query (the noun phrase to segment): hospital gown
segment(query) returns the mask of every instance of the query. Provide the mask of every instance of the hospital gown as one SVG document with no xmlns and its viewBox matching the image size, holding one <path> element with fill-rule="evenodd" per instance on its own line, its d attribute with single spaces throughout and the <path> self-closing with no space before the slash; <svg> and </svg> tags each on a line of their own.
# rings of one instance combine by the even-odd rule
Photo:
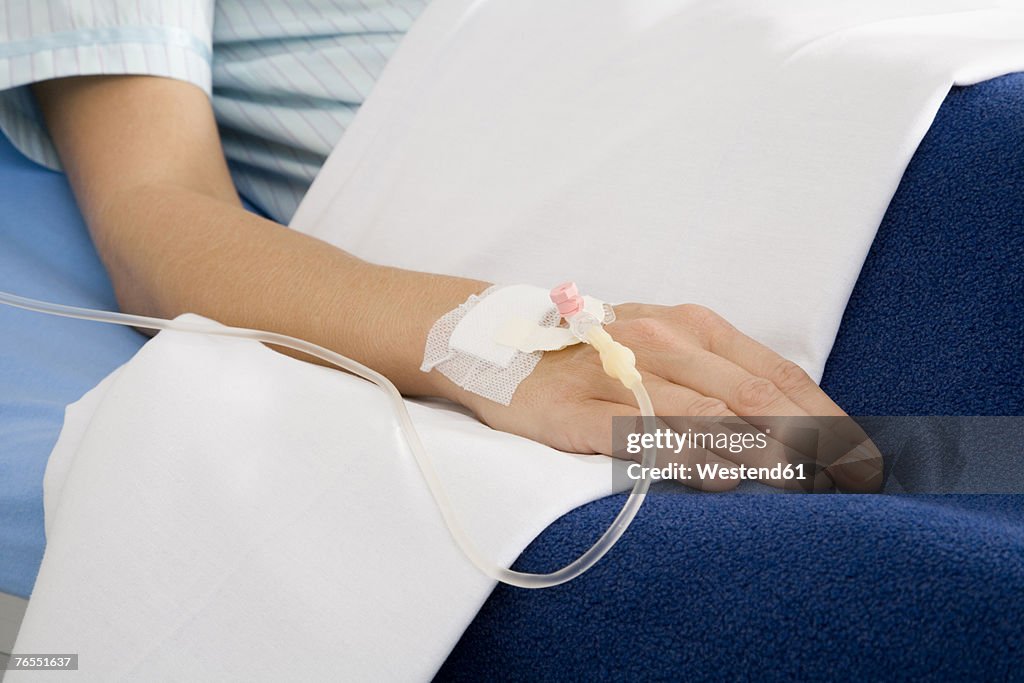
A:
<svg viewBox="0 0 1024 683">
<path fill-rule="evenodd" d="M 58 170 L 60 164 L 28 86 L 42 80 L 79 75 L 142 74 L 174 78 L 192 83 L 210 94 L 232 176 L 240 194 L 276 221 L 287 223 L 331 150 L 348 127 L 402 38 L 429 0 L 99 0 L 0 0 L 0 128 L 23 153 L 41 164 Z"/>
</svg>

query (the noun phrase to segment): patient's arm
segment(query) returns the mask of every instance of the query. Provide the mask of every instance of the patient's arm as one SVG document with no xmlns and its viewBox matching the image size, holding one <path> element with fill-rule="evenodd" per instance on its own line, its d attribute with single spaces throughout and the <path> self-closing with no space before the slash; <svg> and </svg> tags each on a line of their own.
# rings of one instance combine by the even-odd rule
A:
<svg viewBox="0 0 1024 683">
<path fill-rule="evenodd" d="M 483 282 L 372 265 L 328 244 L 249 213 L 240 204 L 228 172 L 208 96 L 189 83 L 153 77 L 115 76 L 55 80 L 36 85 L 35 91 L 84 216 L 124 311 L 170 318 L 191 311 L 230 325 L 270 330 L 302 338 L 340 352 L 384 373 L 406 394 L 440 396 L 460 402 L 496 428 L 524 435 L 565 450 L 611 454 L 611 416 L 636 414 L 631 396 L 602 372 L 592 349 L 579 347 L 547 354 L 533 374 L 520 386 L 510 407 L 500 406 L 458 389 L 438 372 L 419 372 L 427 333 L 436 319 L 488 285 Z M 634 304 L 619 306 L 611 333 L 635 351 L 656 408 L 664 415 L 843 415 L 842 411 L 797 367 L 737 331 L 716 315 L 698 306 L 664 307 Z M 860 474 L 836 476 L 850 486 L 861 486 L 873 470 Z"/>
<path fill-rule="evenodd" d="M 427 332 L 436 319 L 485 287 L 486 283 L 370 265 L 323 242 L 247 212 L 238 199 L 225 163 L 209 99 L 199 88 L 185 82 L 155 77 L 112 76 L 63 79 L 43 83 L 34 88 L 79 204 L 124 311 L 166 317 L 193 311 L 226 324 L 286 333 L 344 353 L 386 374 L 405 394 L 436 395 L 439 374 L 419 372 Z"/>
</svg>

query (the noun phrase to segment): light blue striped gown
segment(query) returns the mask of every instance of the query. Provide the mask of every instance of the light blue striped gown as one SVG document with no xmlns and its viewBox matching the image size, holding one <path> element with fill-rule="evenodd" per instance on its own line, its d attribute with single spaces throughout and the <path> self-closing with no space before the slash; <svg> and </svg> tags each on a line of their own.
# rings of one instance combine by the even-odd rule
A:
<svg viewBox="0 0 1024 683">
<path fill-rule="evenodd" d="M 54 169 L 60 165 L 27 85 L 55 77 L 103 74 L 148 74 L 186 80 L 210 93 L 232 175 L 240 193 L 280 223 L 287 223 L 324 161 L 355 116 L 400 41 L 429 0 L 117 0 L 0 0 L 0 126 L 14 144 L 31 158 Z"/>
</svg>

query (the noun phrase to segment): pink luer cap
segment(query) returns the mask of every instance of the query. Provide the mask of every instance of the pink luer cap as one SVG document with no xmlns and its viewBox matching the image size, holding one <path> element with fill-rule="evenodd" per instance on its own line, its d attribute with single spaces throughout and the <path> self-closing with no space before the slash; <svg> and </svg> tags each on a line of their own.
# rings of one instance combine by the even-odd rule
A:
<svg viewBox="0 0 1024 683">
<path fill-rule="evenodd" d="M 578 293 L 577 285 L 574 282 L 570 281 L 561 284 L 552 289 L 550 293 L 551 300 L 557 308 L 560 315 L 564 318 L 568 318 L 580 312 L 584 306 L 583 298 Z"/>
</svg>

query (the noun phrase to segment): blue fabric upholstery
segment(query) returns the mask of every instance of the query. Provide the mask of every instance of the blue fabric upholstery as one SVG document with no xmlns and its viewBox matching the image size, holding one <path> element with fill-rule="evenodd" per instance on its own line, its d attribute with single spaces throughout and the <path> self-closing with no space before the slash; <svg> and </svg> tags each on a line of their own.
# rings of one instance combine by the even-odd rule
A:
<svg viewBox="0 0 1024 683">
<path fill-rule="evenodd" d="M 593 570 L 569 585 L 531 592 L 499 585 L 436 677 L 441 681 L 510 680 L 1024 680 L 1024 496 L 823 496 L 683 494 L 652 496 L 620 544 Z M 889 208 L 849 304 L 821 384 L 850 413 L 867 415 L 968 414 L 1024 415 L 1024 73 L 951 92 L 909 166 Z M 623 502 L 614 496 L 577 509 L 547 529 L 523 554 L 515 566 L 522 570 L 549 571 L 572 559 L 605 528 Z"/>
<path fill-rule="evenodd" d="M 441 681 L 670 680 L 700 681 L 739 680 L 1008 680 L 1021 675 L 1024 601 L 1024 506 L 1016 496 L 916 497 L 680 494 L 651 496 L 625 537 L 595 568 L 572 583 L 538 592 L 498 586 L 436 677 Z M 616 496 L 579 508 L 549 527 L 515 563 L 520 570 L 551 571 L 572 559 L 607 525 L 623 502 Z"/>
<path fill-rule="evenodd" d="M 854 290 L 824 374 L 822 385 L 852 415 L 1024 415 L 1024 178 L 1024 72 L 950 92 L 913 159 L 889 207 Z"/>
</svg>

